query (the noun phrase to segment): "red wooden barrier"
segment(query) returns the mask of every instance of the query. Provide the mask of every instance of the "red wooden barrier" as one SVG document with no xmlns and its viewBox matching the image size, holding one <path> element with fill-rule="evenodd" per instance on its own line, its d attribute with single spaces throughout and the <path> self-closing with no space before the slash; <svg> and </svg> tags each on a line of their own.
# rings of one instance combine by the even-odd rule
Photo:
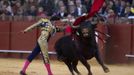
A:
<svg viewBox="0 0 134 75">
<path fill-rule="evenodd" d="M 35 22 L 26 22 L 28 21 L 24 22 L 26 21 L 22 22 L 21 21 L 19 22 L 12 22 L 11 29 L 12 34 L 11 35 L 11 39 L 10 37 L 11 41 L 11 45 L 10 43 L 11 48 L 9 49 L 14 50 L 33 50 L 34 47 L 36 43 L 37 35 L 37 29 L 34 29 L 33 31 L 25 33 L 26 34 L 24 34 L 20 32 L 34 23 Z M 8 56 L 13 57 L 17 58 L 15 57 L 19 58 L 20 57 L 24 57 L 22 56 L 26 57 L 28 55 L 23 56 L 25 55 L 22 55 L 13 53 Z"/>
<path fill-rule="evenodd" d="M 0 48 L 1 50 L 6 49 L 8 50 L 10 47 L 10 22 L 8 21 L 1 21 L 0 24 Z M 0 57 L 6 57 L 8 55 L 6 53 L 2 53 L 1 55 L 0 53 Z"/>
<path fill-rule="evenodd" d="M 130 54 L 134 55 L 134 25 L 131 25 L 131 49 Z"/>
<path fill-rule="evenodd" d="M 0 22 L 0 49 L 9 49 L 9 45 L 10 41 L 9 39 L 10 35 L 10 22 L 8 21 L 4 21 Z"/>
<path fill-rule="evenodd" d="M 109 35 L 112 37 L 108 38 L 108 40 L 106 46 L 106 48 L 105 53 L 106 51 L 105 55 L 106 61 L 108 63 L 123 63 L 127 62 L 127 57 L 125 57 L 125 54 L 129 53 L 131 49 L 130 47 L 131 45 L 131 25 L 116 24 L 114 25 L 108 25 L 108 29 Z"/>
<path fill-rule="evenodd" d="M 33 49 L 35 44 L 36 44 L 37 34 L 37 29 L 34 29 L 33 31 L 25 33 L 26 34 L 23 34 L 20 32 L 29 26 L 33 24 L 33 22 L 29 22 L 25 21 L 27 22 L 12 22 L 11 28 L 11 32 L 13 33 L 11 36 L 11 45 L 10 43 L 11 47 L 11 50 L 32 50 Z"/>
<path fill-rule="evenodd" d="M 103 56 L 103 57 L 107 63 L 123 63 L 128 62 L 128 58 L 124 56 L 127 54 L 134 54 L 134 35 L 134 26 L 132 25 L 113 24 L 114 25 L 108 25 L 108 32 L 111 37 L 107 39 L 107 43 L 105 44 L 103 44 L 99 39 L 99 46 L 101 53 Z M 0 24 L 0 49 L 3 50 L 33 50 L 34 47 L 36 43 L 38 37 L 40 33 L 39 32 L 37 29 L 35 29 L 32 31 L 25 34 L 23 34 L 20 32 L 35 22 L 23 21 L 25 22 L 11 22 L 5 21 L 7 22 L 1 21 Z M 60 33 L 56 33 L 53 37 L 52 36 L 49 42 L 49 50 L 52 51 L 54 50 L 54 45 L 57 40 L 64 35 L 63 34 L 61 31 Z M 106 27 L 102 24 L 103 25 L 98 25 L 98 29 L 102 32 L 107 32 L 107 31 Z M 4 54 L 0 53 L 0 57 L 2 57 L 6 55 L 9 56 L 16 57 L 19 55 L 13 54 Z M 62 26 L 65 25 L 60 22 L 56 22 L 55 24 L 61 26 Z M 105 38 L 105 36 L 100 34 L 99 35 L 103 38 Z M 106 45 L 104 48 L 101 46 Z"/>
</svg>

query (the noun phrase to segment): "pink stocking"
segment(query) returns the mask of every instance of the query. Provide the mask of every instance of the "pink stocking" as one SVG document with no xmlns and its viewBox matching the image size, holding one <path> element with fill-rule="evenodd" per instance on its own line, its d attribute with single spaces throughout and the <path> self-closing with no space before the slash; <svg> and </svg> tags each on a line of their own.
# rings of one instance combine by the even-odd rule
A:
<svg viewBox="0 0 134 75">
<path fill-rule="evenodd" d="M 27 67 L 28 69 L 28 67 L 30 63 L 28 60 L 26 60 L 22 69 L 22 73 L 23 71 L 25 74 Z"/>
<path fill-rule="evenodd" d="M 51 71 L 50 64 L 48 63 L 46 63 L 45 66 L 48 72 L 48 75 L 53 75 Z"/>
</svg>

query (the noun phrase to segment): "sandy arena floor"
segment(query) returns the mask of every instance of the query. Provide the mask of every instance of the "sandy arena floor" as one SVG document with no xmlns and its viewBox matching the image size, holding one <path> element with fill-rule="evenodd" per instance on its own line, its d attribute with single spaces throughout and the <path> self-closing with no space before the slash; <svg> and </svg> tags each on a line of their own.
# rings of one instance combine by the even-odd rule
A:
<svg viewBox="0 0 134 75">
<path fill-rule="evenodd" d="M 132 65 L 125 64 L 124 66 L 124 64 L 116 65 L 106 65 L 109 67 L 110 71 L 109 73 L 104 73 L 102 69 L 94 59 L 90 60 L 89 63 L 91 63 L 91 68 L 94 75 L 134 75 L 134 65 L 130 64 Z M 19 71 L 20 71 L 25 60 L 26 59 L 8 59 L 0 58 L 0 75 L 19 75 Z M 47 75 L 46 69 L 42 66 L 44 66 L 42 60 L 37 60 L 37 59 L 33 61 L 27 70 L 27 74 L 30 75 Z M 68 69 L 64 63 L 54 60 L 52 61 L 51 59 L 51 64 L 52 70 L 54 74 L 55 75 L 71 75 Z M 87 75 L 87 71 L 84 66 L 80 63 L 79 64 L 78 68 L 79 70 L 82 74 L 83 75 Z"/>
</svg>

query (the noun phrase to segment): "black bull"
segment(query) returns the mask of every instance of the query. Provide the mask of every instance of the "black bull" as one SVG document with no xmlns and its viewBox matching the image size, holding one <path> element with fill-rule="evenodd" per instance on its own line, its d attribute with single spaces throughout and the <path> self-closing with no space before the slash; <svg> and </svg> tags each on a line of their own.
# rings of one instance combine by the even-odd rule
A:
<svg viewBox="0 0 134 75">
<path fill-rule="evenodd" d="M 78 28 L 77 33 L 80 33 L 75 36 L 78 36 L 73 39 L 75 40 L 73 40 L 71 35 L 69 36 L 65 36 L 61 38 L 56 42 L 55 47 L 57 53 L 58 59 L 62 61 L 67 65 L 69 69 L 72 74 L 72 75 L 76 75 L 74 74 L 74 70 L 78 75 L 81 75 L 77 68 L 78 61 L 80 60 L 81 63 L 86 67 L 88 71 L 88 75 L 92 75 L 92 73 L 90 69 L 90 65 L 88 64 L 87 60 L 92 58 L 95 57 L 100 65 L 101 65 L 105 73 L 109 72 L 109 70 L 104 64 L 100 56 L 100 55 L 97 44 L 95 38 L 95 31 L 96 25 L 93 25 L 88 21 L 81 23 L 80 27 Z"/>
</svg>

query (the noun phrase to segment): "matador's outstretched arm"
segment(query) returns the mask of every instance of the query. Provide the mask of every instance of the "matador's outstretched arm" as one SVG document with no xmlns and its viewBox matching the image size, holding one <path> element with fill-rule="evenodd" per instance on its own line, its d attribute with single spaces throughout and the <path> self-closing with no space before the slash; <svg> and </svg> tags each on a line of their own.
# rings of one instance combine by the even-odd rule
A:
<svg viewBox="0 0 134 75">
<path fill-rule="evenodd" d="M 41 22 L 42 21 L 39 21 L 26 28 L 23 32 L 24 33 L 25 33 L 32 30 L 33 29 L 38 26 Z"/>
</svg>

